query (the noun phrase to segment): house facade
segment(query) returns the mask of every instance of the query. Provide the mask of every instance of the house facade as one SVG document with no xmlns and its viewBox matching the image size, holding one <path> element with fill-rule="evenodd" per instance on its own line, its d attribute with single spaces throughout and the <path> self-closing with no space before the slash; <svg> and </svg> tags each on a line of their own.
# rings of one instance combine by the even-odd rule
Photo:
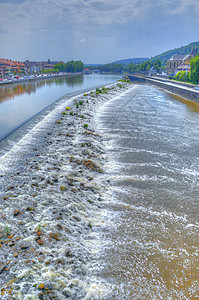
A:
<svg viewBox="0 0 199 300">
<path fill-rule="evenodd" d="M 174 54 L 167 62 L 167 67 L 166 65 L 167 71 L 167 75 L 175 75 L 180 71 L 186 71 L 186 72 L 190 71 L 190 60 L 197 55 L 198 55 L 198 49 L 196 48 L 194 48 L 191 53 L 191 54 L 186 55 L 182 55 Z"/>
<path fill-rule="evenodd" d="M 23 74 L 31 73 L 29 74 L 38 73 L 44 69 L 53 69 L 54 65 L 60 63 L 65 63 L 62 61 L 54 61 L 49 63 L 48 61 L 31 61 L 27 60 L 24 62 L 17 61 L 13 61 L 8 59 L 0 58 L 0 77 L 8 76 L 12 74 L 16 74 L 25 73 Z"/>
</svg>

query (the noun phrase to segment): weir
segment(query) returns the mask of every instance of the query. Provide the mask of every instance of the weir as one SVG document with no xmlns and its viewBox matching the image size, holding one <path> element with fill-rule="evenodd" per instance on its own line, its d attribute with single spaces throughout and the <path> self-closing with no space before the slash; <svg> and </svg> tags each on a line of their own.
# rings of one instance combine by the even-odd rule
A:
<svg viewBox="0 0 199 300">
<path fill-rule="evenodd" d="M 127 77 L 133 82 L 147 83 L 150 84 L 157 86 L 166 90 L 174 94 L 176 94 L 189 100 L 199 103 L 199 90 L 195 90 L 193 89 L 197 86 L 196 85 L 185 83 L 175 82 L 171 80 L 162 78 L 155 77 L 151 77 L 132 74 L 128 74 Z"/>
</svg>

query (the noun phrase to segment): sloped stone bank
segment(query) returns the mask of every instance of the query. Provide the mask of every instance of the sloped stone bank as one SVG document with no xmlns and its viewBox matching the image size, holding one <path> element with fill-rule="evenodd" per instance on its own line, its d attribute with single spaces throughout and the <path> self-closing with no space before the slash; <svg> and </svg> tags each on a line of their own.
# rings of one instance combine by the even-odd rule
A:
<svg viewBox="0 0 199 300">
<path fill-rule="evenodd" d="M 1 192 L 0 214 L 1 218 L 0 227 L 0 273 L 1 299 L 86 299 L 90 281 L 89 261 L 91 256 L 85 242 L 92 231 L 92 218 L 96 210 L 100 208 L 102 199 L 101 193 L 108 183 L 105 178 L 103 166 L 106 159 L 103 144 L 103 138 L 96 129 L 96 125 L 93 118 L 98 108 L 105 102 L 130 89 L 132 85 L 123 81 L 73 98 L 70 106 L 65 108 L 53 126 L 45 134 L 45 144 L 38 149 L 33 143 L 32 148 L 34 153 L 24 163 L 22 170 L 12 173 L 6 183 L 6 187 Z M 3 174 L 0 179 L 5 180 Z"/>
</svg>

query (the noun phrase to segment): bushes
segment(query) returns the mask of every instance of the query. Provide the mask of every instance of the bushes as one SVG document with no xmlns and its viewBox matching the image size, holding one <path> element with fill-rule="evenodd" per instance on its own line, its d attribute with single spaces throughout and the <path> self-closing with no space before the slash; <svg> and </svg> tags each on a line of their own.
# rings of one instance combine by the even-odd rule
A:
<svg viewBox="0 0 199 300">
<path fill-rule="evenodd" d="M 178 72 L 174 79 L 180 81 L 190 81 L 190 72 L 185 73 L 187 72 L 185 71 L 181 71 L 179 72 Z"/>
</svg>

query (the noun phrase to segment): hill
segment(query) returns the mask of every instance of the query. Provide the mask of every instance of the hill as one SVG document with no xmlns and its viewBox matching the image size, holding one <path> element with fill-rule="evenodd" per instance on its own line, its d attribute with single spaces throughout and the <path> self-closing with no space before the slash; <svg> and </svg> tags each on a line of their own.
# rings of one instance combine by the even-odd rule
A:
<svg viewBox="0 0 199 300">
<path fill-rule="evenodd" d="M 131 63 L 136 64 L 140 64 L 147 60 L 149 60 L 149 58 L 132 58 L 128 59 L 123 59 L 112 62 L 112 64 L 120 64 L 126 66 L 124 65 L 129 65 Z"/>
<path fill-rule="evenodd" d="M 151 62 L 155 62 L 157 60 L 161 60 L 162 64 L 165 65 L 166 65 L 166 63 L 171 57 L 171 56 L 175 54 L 184 55 L 190 54 L 193 49 L 197 47 L 199 50 L 199 41 L 197 42 L 193 42 L 185 46 L 181 46 L 181 47 L 170 50 L 163 53 L 159 55 L 155 56 L 150 59 Z"/>
</svg>

